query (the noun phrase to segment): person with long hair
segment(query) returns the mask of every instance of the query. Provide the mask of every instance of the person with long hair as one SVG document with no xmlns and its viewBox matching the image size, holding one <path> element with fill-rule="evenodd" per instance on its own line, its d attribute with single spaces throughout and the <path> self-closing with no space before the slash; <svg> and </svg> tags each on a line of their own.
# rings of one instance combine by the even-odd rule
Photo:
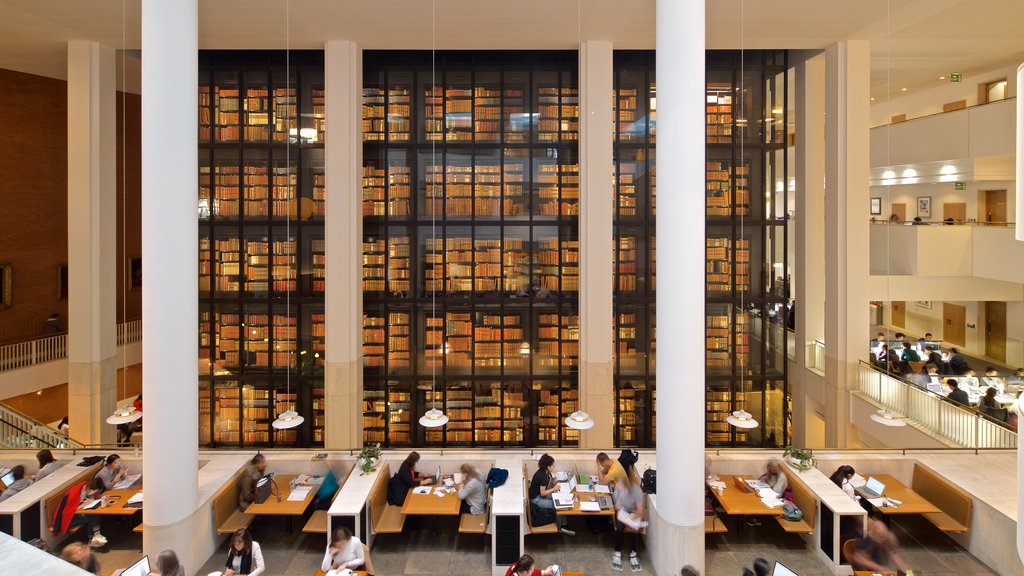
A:
<svg viewBox="0 0 1024 576">
<path fill-rule="evenodd" d="M 109 490 L 113 489 L 115 484 L 119 483 L 126 477 L 128 469 L 121 466 L 121 460 L 118 454 L 111 454 L 105 460 L 105 464 L 96 475 L 97 478 L 101 478 L 104 485 L 104 489 Z"/>
<path fill-rule="evenodd" d="M 96 558 L 92 553 L 90 547 L 80 542 L 73 542 L 64 547 L 61 553 L 61 558 L 67 562 L 82 569 L 87 572 L 94 574 L 99 574 L 100 570 L 100 566 Z"/>
<path fill-rule="evenodd" d="M 460 507 L 460 513 L 467 513 L 475 515 L 483 514 L 486 510 L 487 496 L 487 490 L 479 471 L 473 466 L 467 463 L 461 465 L 460 470 L 463 476 L 463 486 L 458 492 L 458 498 L 462 501 Z"/>
<path fill-rule="evenodd" d="M 416 451 L 412 451 L 402 463 L 396 473 L 389 479 L 387 493 L 387 499 L 389 504 L 400 506 L 404 504 L 409 489 L 419 486 L 433 483 L 434 478 L 427 476 L 421 476 L 415 469 L 416 465 L 420 459 L 420 455 Z"/>
<path fill-rule="evenodd" d="M 361 541 L 346 527 L 340 527 L 333 532 L 332 536 L 321 565 L 321 570 L 326 573 L 332 570 L 354 569 L 362 567 L 365 562 L 364 550 Z"/>
<path fill-rule="evenodd" d="M 559 490 L 553 476 L 554 459 L 548 454 L 543 454 L 538 461 L 538 469 L 534 474 L 531 480 L 528 493 L 531 503 L 539 508 L 546 508 L 554 511 L 555 507 L 552 494 Z M 567 527 L 567 520 L 565 516 L 558 516 L 556 511 L 556 519 L 560 532 L 572 536 L 576 534 L 571 530 Z"/>
<path fill-rule="evenodd" d="M 512 565 L 507 570 L 505 576 L 554 576 L 556 567 L 553 565 L 541 570 L 536 568 L 536 563 L 532 556 L 524 554 Z"/>
<path fill-rule="evenodd" d="M 259 543 L 254 541 L 248 529 L 240 529 L 232 535 L 231 542 L 223 576 L 259 576 L 265 572 L 266 567 Z"/>
<path fill-rule="evenodd" d="M 163 550 L 158 556 L 156 562 L 156 568 L 161 576 L 184 576 L 185 572 L 183 566 L 181 565 L 175 552 L 171 550 Z"/>
<path fill-rule="evenodd" d="M 843 465 L 838 467 L 836 471 L 830 476 L 830 480 L 835 484 L 844 490 L 845 493 L 855 500 L 860 500 L 855 491 L 853 486 L 850 482 L 855 474 L 855 469 L 851 466 L 847 465 Z"/>
<path fill-rule="evenodd" d="M 60 463 L 56 461 L 51 451 L 47 449 L 42 449 L 36 455 L 38 466 L 38 470 L 34 477 L 34 481 L 38 482 L 53 472 L 61 467 Z"/>
</svg>

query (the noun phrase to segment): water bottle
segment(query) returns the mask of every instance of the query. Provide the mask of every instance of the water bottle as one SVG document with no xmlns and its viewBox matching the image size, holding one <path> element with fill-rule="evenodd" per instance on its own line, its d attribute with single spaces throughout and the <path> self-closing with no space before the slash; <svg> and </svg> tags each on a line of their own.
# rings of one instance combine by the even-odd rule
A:
<svg viewBox="0 0 1024 576">
<path fill-rule="evenodd" d="M 552 566 L 553 576 L 561 576 L 561 573 L 559 565 L 554 565 Z"/>
</svg>

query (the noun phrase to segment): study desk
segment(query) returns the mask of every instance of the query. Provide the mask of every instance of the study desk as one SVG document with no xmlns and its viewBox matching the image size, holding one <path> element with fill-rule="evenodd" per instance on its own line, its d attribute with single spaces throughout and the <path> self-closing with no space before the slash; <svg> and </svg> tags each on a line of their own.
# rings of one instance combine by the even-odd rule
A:
<svg viewBox="0 0 1024 576">
<path fill-rule="evenodd" d="M 901 501 L 901 506 L 884 506 L 874 508 L 885 516 L 887 520 L 890 515 L 926 514 L 941 512 L 938 508 L 888 474 L 871 475 L 885 485 L 883 492 L 885 497 Z M 858 489 L 857 491 L 864 499 L 868 496 Z"/>
<path fill-rule="evenodd" d="M 580 510 L 580 502 L 597 502 L 597 494 L 593 493 L 578 493 L 574 492 L 575 497 L 572 508 L 555 509 L 556 515 L 565 516 L 614 516 L 615 512 L 614 507 L 606 509 L 602 509 L 596 512 L 586 512 Z M 611 494 L 605 494 L 611 500 Z"/>
<path fill-rule="evenodd" d="M 103 493 L 101 497 L 107 505 L 102 505 L 96 508 L 85 510 L 77 510 L 75 514 L 106 516 L 132 516 L 141 511 L 142 507 L 134 507 L 126 508 L 125 506 L 130 498 L 142 491 L 141 481 L 131 488 L 118 490 L 110 490 Z"/>
<path fill-rule="evenodd" d="M 431 492 L 426 494 L 414 494 L 415 487 L 409 489 L 404 503 L 401 509 L 402 515 L 459 516 L 461 504 L 456 492 L 446 494 L 438 497 L 433 490 L 440 485 L 430 485 Z M 462 484 L 454 486 L 457 490 L 462 488 Z"/>
<path fill-rule="evenodd" d="M 297 501 L 290 501 L 288 498 L 292 491 L 291 483 L 298 475 L 279 475 L 272 478 L 279 492 L 279 498 L 272 493 L 265 502 L 261 503 L 252 502 L 245 510 L 245 514 L 259 515 L 299 516 L 303 515 L 316 494 L 318 487 L 314 485 L 304 499 Z"/>
<path fill-rule="evenodd" d="M 881 576 L 897 576 L 897 572 L 889 571 L 884 572 L 862 571 L 855 571 L 854 574 L 856 576 L 873 576 L 877 574 Z"/>
<path fill-rule="evenodd" d="M 735 476 L 727 475 L 719 477 L 719 481 L 724 482 L 725 487 L 721 494 L 717 490 L 711 489 L 709 491 L 719 503 L 728 515 L 744 516 L 757 515 L 783 516 L 782 506 L 769 508 L 763 504 L 759 495 L 755 492 L 745 492 L 736 487 L 734 478 L 745 480 L 753 479 L 751 475 L 741 475 Z"/>
<path fill-rule="evenodd" d="M 357 570 L 352 572 L 352 576 L 368 576 L 368 572 L 361 570 Z M 325 572 L 321 570 L 317 569 L 314 576 L 326 576 Z M 563 574 L 563 576 L 568 576 L 564 574 Z"/>
</svg>

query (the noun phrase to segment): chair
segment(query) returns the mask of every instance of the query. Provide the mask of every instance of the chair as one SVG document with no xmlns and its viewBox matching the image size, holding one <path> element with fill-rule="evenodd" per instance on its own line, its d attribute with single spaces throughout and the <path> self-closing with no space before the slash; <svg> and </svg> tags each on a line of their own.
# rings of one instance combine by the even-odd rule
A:
<svg viewBox="0 0 1024 576">
<path fill-rule="evenodd" d="M 909 361 L 909 364 L 913 373 L 920 373 L 925 365 L 926 363 L 922 361 L 921 362 L 915 361 Z"/>
<path fill-rule="evenodd" d="M 852 563 L 852 557 L 854 552 L 859 544 L 859 539 L 853 538 L 843 543 L 842 548 L 842 558 L 848 563 Z"/>
<path fill-rule="evenodd" d="M 988 406 L 979 406 L 979 412 L 1001 422 L 1008 422 L 1009 418 L 1009 410 L 1006 408 L 996 408 Z"/>
</svg>

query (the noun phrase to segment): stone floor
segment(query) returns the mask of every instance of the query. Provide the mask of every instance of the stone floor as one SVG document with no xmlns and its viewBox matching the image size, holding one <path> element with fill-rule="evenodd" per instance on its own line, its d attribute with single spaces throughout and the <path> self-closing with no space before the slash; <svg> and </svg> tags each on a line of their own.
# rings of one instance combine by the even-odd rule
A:
<svg viewBox="0 0 1024 576">
<path fill-rule="evenodd" d="M 382 535 L 375 540 L 371 555 L 378 576 L 392 576 L 438 574 L 469 576 L 489 575 L 490 536 L 458 535 L 454 521 L 441 519 L 435 524 L 427 520 L 417 529 L 407 528 L 402 535 Z M 729 520 L 730 533 L 706 537 L 706 575 L 711 576 L 737 576 L 758 557 L 781 562 L 802 576 L 819 576 L 831 573 L 799 536 L 787 534 L 774 524 L 745 528 L 742 534 L 736 534 L 735 521 Z M 892 526 L 902 542 L 901 554 L 914 570 L 915 576 L 964 576 L 996 574 L 920 517 L 900 520 Z M 558 563 L 564 570 L 581 571 L 588 576 L 607 576 L 620 573 L 611 571 L 612 532 L 593 534 L 577 526 L 578 535 L 574 537 L 559 535 L 526 536 L 526 550 L 544 565 Z M 267 576 L 290 575 L 312 576 L 322 558 L 324 547 L 324 536 L 298 533 L 287 535 L 285 522 L 280 519 L 261 519 L 253 528 L 254 538 L 260 542 L 268 565 Z M 140 556 L 141 536 L 111 526 L 103 528 L 112 543 L 97 552 L 104 574 L 128 565 Z M 227 548 L 226 542 L 195 574 L 204 575 L 222 567 Z M 640 558 L 646 574 L 652 574 L 648 555 L 641 544 Z"/>
</svg>

